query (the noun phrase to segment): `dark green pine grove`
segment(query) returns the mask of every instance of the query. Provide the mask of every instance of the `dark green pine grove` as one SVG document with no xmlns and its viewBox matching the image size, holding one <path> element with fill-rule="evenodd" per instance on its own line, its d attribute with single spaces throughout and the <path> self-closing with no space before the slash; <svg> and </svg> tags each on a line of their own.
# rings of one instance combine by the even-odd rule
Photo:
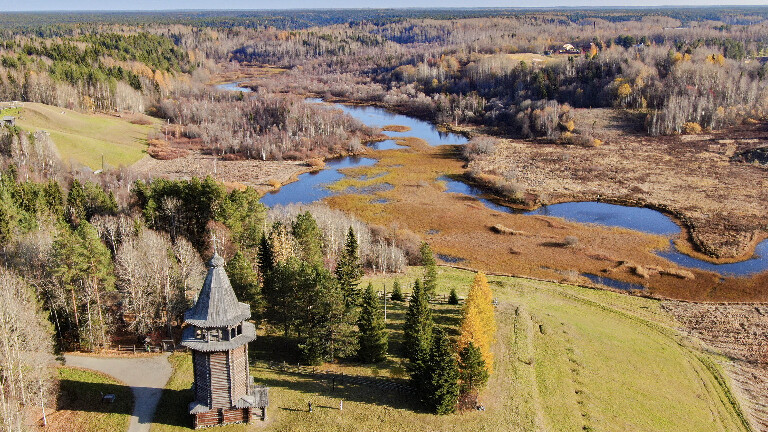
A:
<svg viewBox="0 0 768 432">
<path fill-rule="evenodd" d="M 385 360 L 388 346 L 388 339 L 386 331 L 383 313 L 378 296 L 374 290 L 370 282 L 363 294 L 361 304 L 360 315 L 357 322 L 358 328 L 358 339 L 359 345 L 357 353 L 359 361 L 366 363 L 377 363 Z"/>
</svg>

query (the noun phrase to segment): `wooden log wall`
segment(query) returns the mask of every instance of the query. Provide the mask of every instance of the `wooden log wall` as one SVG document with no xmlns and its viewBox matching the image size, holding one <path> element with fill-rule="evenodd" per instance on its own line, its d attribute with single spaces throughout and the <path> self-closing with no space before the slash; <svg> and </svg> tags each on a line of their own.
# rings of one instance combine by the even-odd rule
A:
<svg viewBox="0 0 768 432">
<path fill-rule="evenodd" d="M 249 423 L 252 419 L 251 409 L 247 408 L 241 409 L 234 408 L 232 409 L 223 409 L 213 410 L 208 412 L 196 414 L 193 420 L 193 428 L 197 429 L 226 424 L 237 423 Z"/>
<path fill-rule="evenodd" d="M 210 384 L 211 380 L 208 353 L 193 351 L 193 364 L 195 383 L 195 400 L 208 406 L 210 406 L 211 400 L 211 393 Z"/>
<path fill-rule="evenodd" d="M 230 373 L 232 378 L 232 404 L 236 403 L 241 397 L 247 395 L 249 384 L 247 357 L 246 346 L 242 346 L 230 351 L 231 359 L 231 369 Z"/>
<path fill-rule="evenodd" d="M 228 408 L 233 405 L 231 399 L 230 394 L 231 378 L 229 372 L 229 361 L 228 363 L 229 352 L 213 352 L 209 354 L 211 393 L 211 408 Z"/>
</svg>

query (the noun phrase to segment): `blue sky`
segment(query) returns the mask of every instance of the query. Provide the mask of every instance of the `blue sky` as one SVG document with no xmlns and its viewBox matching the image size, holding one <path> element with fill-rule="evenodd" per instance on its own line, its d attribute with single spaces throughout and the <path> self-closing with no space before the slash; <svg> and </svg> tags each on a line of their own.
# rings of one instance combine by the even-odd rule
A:
<svg viewBox="0 0 768 432">
<path fill-rule="evenodd" d="M 478 1 L 456 0 L 378 0 L 374 2 L 355 0 L 320 1 L 304 0 L 283 0 L 279 1 L 249 0 L 222 1 L 200 0 L 128 0 L 28 0 L 24 1 L 6 1 L 0 8 L 4 11 L 84 10 L 159 10 L 182 9 L 267 9 L 312 8 L 421 7 L 515 7 L 536 6 L 543 7 L 566 6 L 639 6 L 698 5 L 768 5 L 768 0 L 646 0 L 642 1 L 624 0 L 544 0 L 540 1 L 522 0 L 482 0 Z"/>
</svg>

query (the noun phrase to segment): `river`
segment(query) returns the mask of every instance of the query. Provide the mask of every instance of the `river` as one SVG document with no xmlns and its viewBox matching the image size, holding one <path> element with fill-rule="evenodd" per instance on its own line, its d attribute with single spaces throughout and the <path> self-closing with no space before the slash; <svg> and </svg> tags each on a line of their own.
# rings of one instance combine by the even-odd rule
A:
<svg viewBox="0 0 768 432">
<path fill-rule="evenodd" d="M 657 210 L 596 202 L 573 202 L 543 206 L 533 211 L 523 212 L 495 203 L 483 197 L 483 191 L 459 181 L 440 176 L 439 181 L 446 182 L 446 193 L 458 193 L 474 197 L 484 205 L 495 211 L 559 217 L 573 222 L 586 223 L 625 228 L 670 237 L 669 249 L 655 252 L 660 256 L 684 267 L 695 268 L 730 276 L 747 276 L 768 270 L 768 239 L 757 246 L 754 257 L 740 262 L 725 264 L 715 264 L 683 254 L 675 248 L 672 238 L 680 234 L 681 228 L 667 216 Z M 330 107 L 342 110 L 367 125 L 380 128 L 389 125 L 407 126 L 410 130 L 403 132 L 386 131 L 385 135 L 394 139 L 372 144 L 373 149 L 395 149 L 403 146 L 396 145 L 395 139 L 405 137 L 420 138 L 432 146 L 465 144 L 468 139 L 458 134 L 441 132 L 431 123 L 400 114 L 396 114 L 378 107 L 326 103 Z M 375 159 L 363 157 L 347 157 L 326 161 L 326 168 L 318 172 L 302 174 L 297 181 L 286 185 L 277 191 L 266 194 L 261 201 L 266 205 L 309 204 L 334 194 L 327 186 L 346 177 L 339 169 L 374 165 Z M 251 91 L 234 83 L 218 85 L 222 90 Z M 615 288 L 628 289 L 640 289 L 638 285 L 626 284 Z M 308 98 L 308 103 L 323 103 L 322 99 Z"/>
</svg>

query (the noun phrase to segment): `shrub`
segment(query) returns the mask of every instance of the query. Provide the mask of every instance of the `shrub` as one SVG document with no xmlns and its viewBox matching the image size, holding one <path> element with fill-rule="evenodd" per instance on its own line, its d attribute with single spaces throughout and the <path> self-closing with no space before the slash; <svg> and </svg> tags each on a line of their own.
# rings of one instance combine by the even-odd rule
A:
<svg viewBox="0 0 768 432">
<path fill-rule="evenodd" d="M 683 124 L 682 129 L 684 134 L 699 134 L 702 132 L 702 128 L 698 123 L 694 122 L 687 122 Z"/>
<path fill-rule="evenodd" d="M 570 247 L 574 246 L 578 244 L 578 238 L 575 236 L 566 236 L 563 243 L 566 247 Z"/>
</svg>

